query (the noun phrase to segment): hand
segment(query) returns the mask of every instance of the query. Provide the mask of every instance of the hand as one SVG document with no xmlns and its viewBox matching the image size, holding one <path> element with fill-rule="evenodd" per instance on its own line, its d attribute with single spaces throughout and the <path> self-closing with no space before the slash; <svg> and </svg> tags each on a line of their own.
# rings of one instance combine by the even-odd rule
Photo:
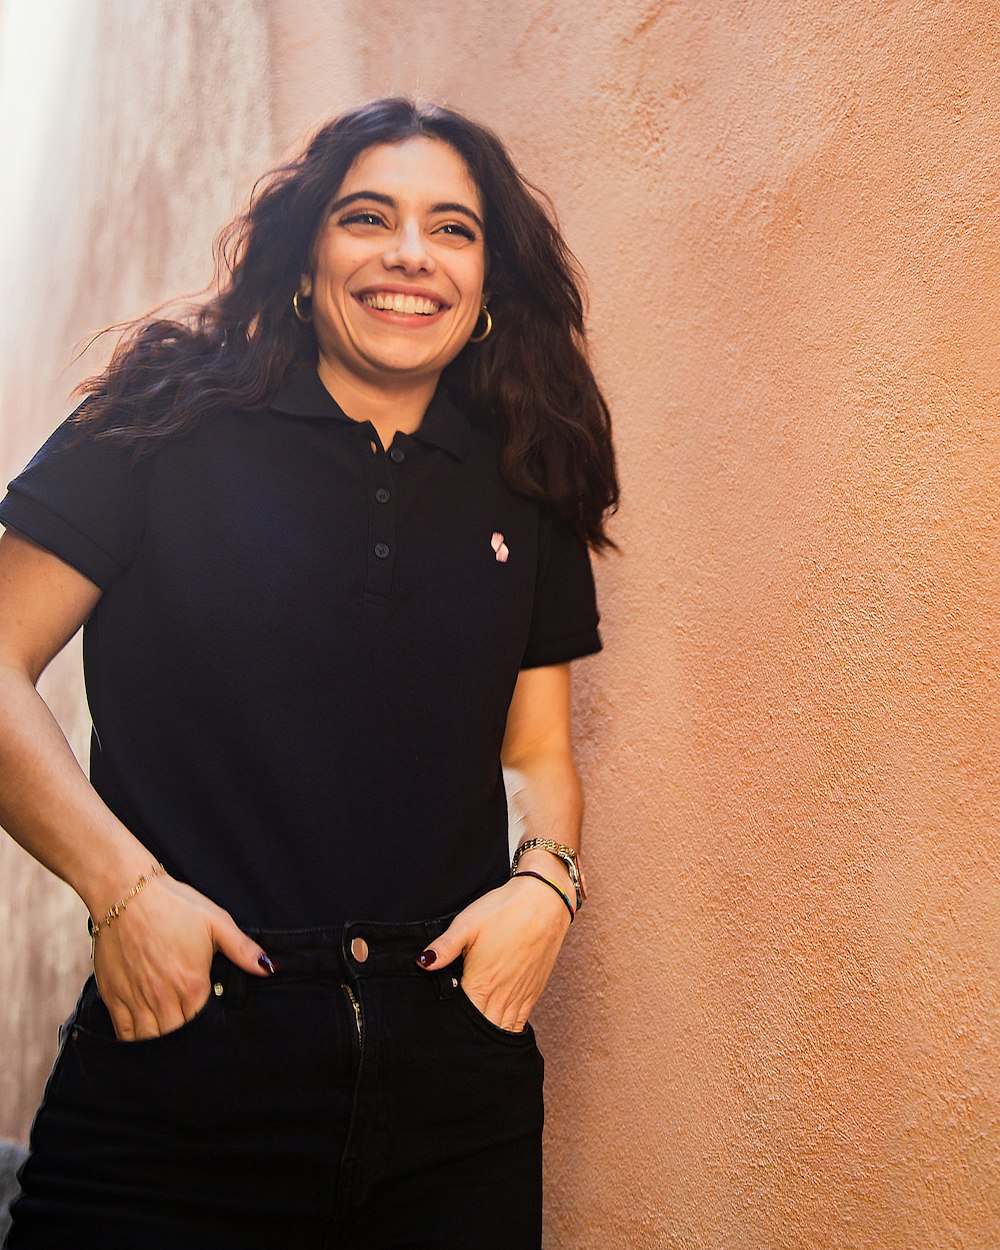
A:
<svg viewBox="0 0 1000 1250">
<path fill-rule="evenodd" d="M 570 922 L 565 906 L 547 886 L 530 878 L 514 878 L 474 902 L 462 911 L 422 957 L 421 965 L 437 971 L 464 953 L 463 990 L 481 1014 L 504 1030 L 521 1032 L 552 971 Z M 425 955 L 433 950 L 434 958 L 428 961 Z"/>
<path fill-rule="evenodd" d="M 94 943 L 94 972 L 101 995 L 109 1012 L 119 1041 L 133 1041 L 159 1036 L 181 1027 L 205 1005 L 211 992 L 210 971 L 213 954 L 217 949 L 246 972 L 263 977 L 273 970 L 262 949 L 237 927 L 230 915 L 194 889 L 165 875 L 153 878 L 111 925 L 102 928 Z"/>
</svg>

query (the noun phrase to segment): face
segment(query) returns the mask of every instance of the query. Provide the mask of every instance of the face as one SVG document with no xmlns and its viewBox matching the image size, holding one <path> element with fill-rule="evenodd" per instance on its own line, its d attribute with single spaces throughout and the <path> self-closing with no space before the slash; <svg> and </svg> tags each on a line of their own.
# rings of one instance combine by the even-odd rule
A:
<svg viewBox="0 0 1000 1250">
<path fill-rule="evenodd" d="M 313 272 L 302 276 L 301 291 L 312 298 L 312 319 L 319 347 L 321 370 L 332 378 L 388 386 L 433 380 L 464 346 L 474 329 L 482 302 L 485 260 L 481 198 L 462 159 L 448 144 L 418 136 L 400 143 L 374 146 L 361 154 L 344 177 L 315 243 Z"/>
</svg>

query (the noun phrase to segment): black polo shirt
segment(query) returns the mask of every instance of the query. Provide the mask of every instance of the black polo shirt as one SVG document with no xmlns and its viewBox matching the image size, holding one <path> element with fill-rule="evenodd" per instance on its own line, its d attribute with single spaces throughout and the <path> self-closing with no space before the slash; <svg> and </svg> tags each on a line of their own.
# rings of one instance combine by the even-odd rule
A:
<svg viewBox="0 0 1000 1250">
<path fill-rule="evenodd" d="M 498 753 L 519 668 L 562 663 L 601 648 L 588 550 L 569 528 L 503 484 L 498 440 L 460 412 L 440 387 L 418 430 L 382 450 L 372 425 L 349 419 L 310 369 L 293 377 L 264 412 L 222 412 L 133 465 L 127 450 L 67 422 L 57 430 L 0 502 L 0 519 L 79 570 L 105 592 L 84 631 L 85 674 L 93 725 L 91 778 L 106 803 L 175 875 L 207 893 L 247 926 L 300 927 L 364 919 L 407 920 L 445 914 L 506 879 L 506 808 Z M 498 561 L 492 537 L 501 533 L 510 558 Z"/>
</svg>

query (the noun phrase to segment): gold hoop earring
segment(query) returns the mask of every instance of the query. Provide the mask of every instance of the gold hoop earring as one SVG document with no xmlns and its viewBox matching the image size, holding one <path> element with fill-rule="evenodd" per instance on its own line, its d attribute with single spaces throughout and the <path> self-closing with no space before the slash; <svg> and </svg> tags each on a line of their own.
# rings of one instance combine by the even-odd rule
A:
<svg viewBox="0 0 1000 1250">
<path fill-rule="evenodd" d="M 299 301 L 302 294 L 298 289 L 293 296 L 292 302 L 294 314 L 299 321 L 304 324 L 308 324 L 312 322 L 312 318 L 311 313 L 309 316 L 303 315 Z"/>
<path fill-rule="evenodd" d="M 478 335 L 470 336 L 468 342 L 473 343 L 479 343 L 485 340 L 491 332 L 493 327 L 492 319 L 486 304 L 483 302 L 480 313 L 480 318 L 485 316 L 486 320 L 485 329 Z M 479 319 L 477 317 L 477 327 L 479 323 Z"/>
</svg>

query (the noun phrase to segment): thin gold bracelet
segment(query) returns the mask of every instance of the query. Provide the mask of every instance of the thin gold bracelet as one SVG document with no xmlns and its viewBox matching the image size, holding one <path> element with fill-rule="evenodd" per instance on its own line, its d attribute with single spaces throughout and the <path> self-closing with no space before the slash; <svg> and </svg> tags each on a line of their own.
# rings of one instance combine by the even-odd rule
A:
<svg viewBox="0 0 1000 1250">
<path fill-rule="evenodd" d="M 109 927 L 113 922 L 126 908 L 128 903 L 138 895 L 151 880 L 165 874 L 165 869 L 162 863 L 157 862 L 153 864 L 148 873 L 141 875 L 130 891 L 107 911 L 102 921 L 99 922 L 90 917 L 90 925 L 91 936 L 94 941 L 103 928 Z"/>
</svg>

